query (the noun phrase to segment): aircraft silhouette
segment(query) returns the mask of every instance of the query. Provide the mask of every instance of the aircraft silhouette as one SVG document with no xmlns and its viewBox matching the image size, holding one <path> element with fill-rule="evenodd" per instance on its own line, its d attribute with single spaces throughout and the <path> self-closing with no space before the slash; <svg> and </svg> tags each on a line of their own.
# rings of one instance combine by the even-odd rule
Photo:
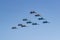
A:
<svg viewBox="0 0 60 40">
<path fill-rule="evenodd" d="M 35 11 L 31 11 L 30 14 L 32 14 L 37 13 Z"/>
<path fill-rule="evenodd" d="M 42 16 L 39 14 L 34 15 L 37 17 Z"/>
<path fill-rule="evenodd" d="M 32 23 L 32 25 L 39 25 L 36 23 Z"/>
<path fill-rule="evenodd" d="M 22 26 L 22 24 L 18 24 L 18 26 Z"/>
<path fill-rule="evenodd" d="M 17 24 L 19 25 L 17 26 L 26 27 L 26 25 L 21 24 Z"/>
<path fill-rule="evenodd" d="M 44 20 L 44 18 L 42 17 L 40 18 L 37 19 L 39 20 Z"/>
<path fill-rule="evenodd" d="M 12 27 L 12 29 L 17 29 L 17 27 Z"/>
<path fill-rule="evenodd" d="M 28 27 L 25 25 L 21 25 L 21 27 Z"/>
<path fill-rule="evenodd" d="M 43 23 L 50 23 L 47 21 L 43 21 Z"/>
<path fill-rule="evenodd" d="M 28 24 L 33 23 L 30 21 L 25 22 Z"/>
<path fill-rule="evenodd" d="M 23 21 L 27 21 L 29 19 L 24 18 L 26 19 L 23 19 Z"/>
</svg>

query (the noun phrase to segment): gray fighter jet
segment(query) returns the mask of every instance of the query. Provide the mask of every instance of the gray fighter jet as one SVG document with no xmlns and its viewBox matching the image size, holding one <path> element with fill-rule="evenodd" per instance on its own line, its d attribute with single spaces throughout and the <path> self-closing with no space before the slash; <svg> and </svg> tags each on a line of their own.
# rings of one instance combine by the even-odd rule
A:
<svg viewBox="0 0 60 40">
<path fill-rule="evenodd" d="M 39 14 L 34 15 L 37 17 L 42 16 Z"/>
<path fill-rule="evenodd" d="M 17 29 L 17 27 L 12 27 L 12 29 Z"/>
<path fill-rule="evenodd" d="M 27 21 L 29 19 L 23 19 L 23 21 Z"/>
<path fill-rule="evenodd" d="M 28 27 L 25 25 L 21 25 L 21 27 Z"/>
<path fill-rule="evenodd" d="M 21 24 L 17 24 L 19 25 L 17 26 L 26 27 L 26 25 Z"/>
<path fill-rule="evenodd" d="M 39 25 L 36 23 L 32 23 L 32 25 Z"/>
<path fill-rule="evenodd" d="M 39 20 L 44 20 L 44 18 L 42 17 L 40 18 L 37 19 Z"/>
<path fill-rule="evenodd" d="M 32 14 L 37 13 L 35 11 L 31 11 L 30 14 Z"/>
<path fill-rule="evenodd" d="M 18 26 L 22 26 L 22 24 L 18 24 Z"/>
<path fill-rule="evenodd" d="M 28 24 L 33 23 L 30 21 L 25 22 Z"/>
<path fill-rule="evenodd" d="M 47 21 L 43 21 L 43 23 L 50 23 Z"/>
</svg>

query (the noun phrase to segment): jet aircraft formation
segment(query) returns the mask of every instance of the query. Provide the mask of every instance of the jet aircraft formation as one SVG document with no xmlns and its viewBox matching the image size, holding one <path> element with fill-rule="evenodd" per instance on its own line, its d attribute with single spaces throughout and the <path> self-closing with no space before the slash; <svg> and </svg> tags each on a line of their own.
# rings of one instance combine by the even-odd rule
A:
<svg viewBox="0 0 60 40">
<path fill-rule="evenodd" d="M 44 19 L 46 18 L 43 18 L 40 14 L 36 14 L 38 13 L 34 11 L 30 11 L 30 14 L 35 15 L 33 16 L 38 17 L 37 20 L 45 20 L 42 22 L 43 24 L 50 23 Z M 31 21 L 27 21 L 30 19 L 25 18 L 21 20 L 24 21 L 25 21 L 27 25 L 23 24 L 19 24 L 16 26 L 27 27 L 28 24 L 37 25 L 38 25 L 38 23 L 34 23 Z M 12 29 L 17 29 L 17 27 L 12 27 Z"/>
</svg>

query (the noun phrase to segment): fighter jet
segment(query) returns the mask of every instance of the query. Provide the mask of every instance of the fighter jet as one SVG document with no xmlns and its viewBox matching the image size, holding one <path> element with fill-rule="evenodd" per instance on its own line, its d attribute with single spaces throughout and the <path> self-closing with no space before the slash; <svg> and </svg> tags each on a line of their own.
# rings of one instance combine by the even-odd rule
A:
<svg viewBox="0 0 60 40">
<path fill-rule="evenodd" d="M 23 21 L 27 21 L 29 19 L 23 19 Z"/>
<path fill-rule="evenodd" d="M 17 29 L 17 27 L 12 27 L 12 29 Z"/>
<path fill-rule="evenodd" d="M 35 11 L 31 11 L 30 14 L 32 14 L 37 13 Z"/>
<path fill-rule="evenodd" d="M 32 25 L 39 25 L 36 23 L 32 23 Z"/>
<path fill-rule="evenodd" d="M 50 23 L 47 21 L 43 21 L 43 23 Z"/>
<path fill-rule="evenodd" d="M 26 27 L 26 25 L 21 24 L 17 24 L 19 25 L 17 26 Z"/>
<path fill-rule="evenodd" d="M 25 25 L 21 25 L 21 27 L 28 27 Z"/>
<path fill-rule="evenodd" d="M 39 14 L 34 15 L 37 17 L 42 16 Z"/>
<path fill-rule="evenodd" d="M 18 26 L 22 26 L 22 24 L 18 24 Z"/>
<path fill-rule="evenodd" d="M 40 18 L 37 19 L 39 20 L 44 20 L 44 18 L 42 17 Z"/>
<path fill-rule="evenodd" d="M 28 24 L 33 23 L 31 21 L 27 21 L 29 22 L 25 22 Z"/>
</svg>

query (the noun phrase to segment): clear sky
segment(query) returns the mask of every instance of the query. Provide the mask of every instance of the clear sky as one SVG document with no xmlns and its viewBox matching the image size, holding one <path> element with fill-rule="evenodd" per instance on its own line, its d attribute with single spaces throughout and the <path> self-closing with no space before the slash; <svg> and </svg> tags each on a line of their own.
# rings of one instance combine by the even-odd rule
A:
<svg viewBox="0 0 60 40">
<path fill-rule="evenodd" d="M 0 40 L 60 40 L 60 0 L 0 0 Z M 32 15 L 31 15 L 28 13 L 32 10 L 34 10 L 38 13 L 41 14 L 44 18 L 50 22 L 49 24 L 42 24 L 41 21 L 38 21 L 37 18 L 36 18 Z M 22 28 L 17 26 L 18 23 L 27 24 L 21 20 L 24 18 L 30 18 L 28 19 L 34 21 L 32 22 L 37 22 L 41 25 L 35 26 L 29 25 L 28 24 L 26 28 Z M 15 30 L 13 30 L 11 28 L 12 26 L 15 26 L 19 28 Z"/>
</svg>

